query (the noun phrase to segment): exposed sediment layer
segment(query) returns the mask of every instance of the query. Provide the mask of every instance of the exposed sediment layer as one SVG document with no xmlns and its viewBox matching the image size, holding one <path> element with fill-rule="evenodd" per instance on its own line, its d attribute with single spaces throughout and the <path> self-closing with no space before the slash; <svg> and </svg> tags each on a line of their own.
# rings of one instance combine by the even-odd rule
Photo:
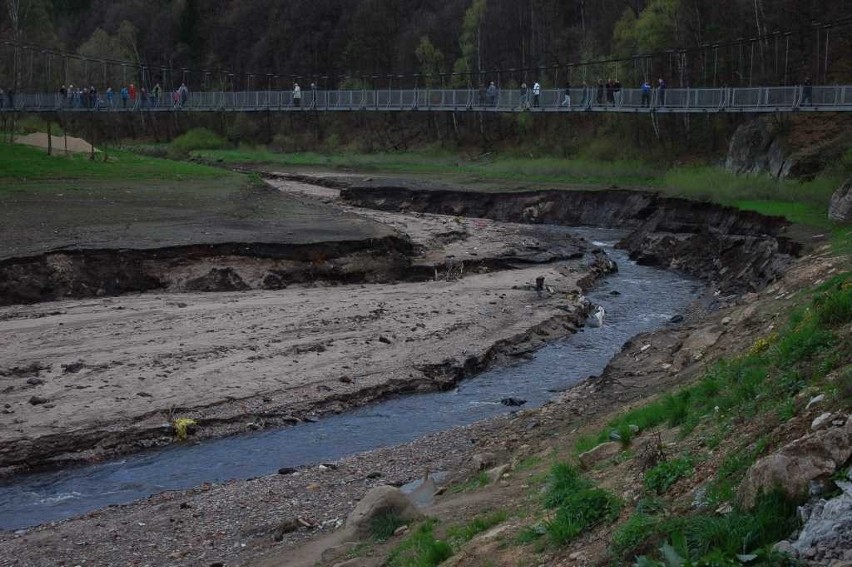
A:
<svg viewBox="0 0 852 567">
<path fill-rule="evenodd" d="M 118 249 L 55 251 L 39 255 L 0 261 L 0 305 L 6 305 L 75 298 L 110 296 L 160 289 L 168 291 L 237 291 L 251 289 L 281 289 L 290 284 L 323 281 L 343 283 L 388 281 L 402 277 L 410 265 L 411 243 L 404 237 L 387 236 L 380 238 L 351 241 L 336 241 L 301 244 L 243 243 L 179 246 L 155 249 Z"/>
<path fill-rule="evenodd" d="M 475 192 L 467 191 L 410 189 L 403 187 L 356 186 L 343 191 L 340 196 L 351 205 L 389 211 L 423 212 L 488 218 L 508 222 L 561 224 L 569 226 L 590 225 L 602 227 L 630 229 L 631 233 L 618 245 L 630 252 L 632 258 L 641 263 L 676 269 L 709 282 L 724 292 L 733 293 L 761 289 L 778 277 L 801 250 L 801 245 L 784 234 L 789 224 L 786 220 L 714 204 L 667 197 L 651 192 L 616 190 L 594 191 Z"/>
</svg>

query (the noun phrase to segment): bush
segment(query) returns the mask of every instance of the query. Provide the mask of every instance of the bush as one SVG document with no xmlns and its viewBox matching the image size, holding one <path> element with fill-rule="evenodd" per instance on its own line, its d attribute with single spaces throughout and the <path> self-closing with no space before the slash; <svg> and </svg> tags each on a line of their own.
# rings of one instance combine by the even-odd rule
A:
<svg viewBox="0 0 852 567">
<path fill-rule="evenodd" d="M 202 150 L 214 150 L 225 149 L 228 145 L 226 141 L 215 133 L 205 128 L 196 128 L 190 130 L 172 141 L 170 145 L 169 152 L 172 156 L 187 156 L 191 151 Z"/>
</svg>

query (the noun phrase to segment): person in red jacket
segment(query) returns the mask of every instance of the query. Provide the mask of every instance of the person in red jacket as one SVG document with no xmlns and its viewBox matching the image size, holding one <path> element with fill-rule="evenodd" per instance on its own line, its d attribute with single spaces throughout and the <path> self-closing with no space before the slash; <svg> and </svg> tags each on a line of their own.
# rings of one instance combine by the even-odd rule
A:
<svg viewBox="0 0 852 567">
<path fill-rule="evenodd" d="M 131 83 L 129 87 L 129 97 L 132 108 L 137 108 L 137 90 L 135 84 Z"/>
</svg>

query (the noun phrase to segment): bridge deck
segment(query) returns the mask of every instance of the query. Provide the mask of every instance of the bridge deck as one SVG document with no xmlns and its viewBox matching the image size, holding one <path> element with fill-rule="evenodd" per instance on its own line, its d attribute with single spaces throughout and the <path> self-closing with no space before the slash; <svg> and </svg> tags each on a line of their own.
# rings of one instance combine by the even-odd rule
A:
<svg viewBox="0 0 852 567">
<path fill-rule="evenodd" d="M 852 112 L 852 85 L 813 87 L 771 87 L 675 89 L 655 90 L 648 93 L 638 89 L 622 89 L 608 102 L 606 94 L 592 88 L 572 88 L 567 99 L 565 89 L 542 90 L 540 97 L 524 96 L 517 90 L 503 89 L 492 95 L 473 89 L 342 90 L 302 91 L 301 99 L 295 99 L 291 91 L 199 91 L 189 93 L 184 102 L 166 93 L 158 99 L 148 96 L 132 100 L 122 100 L 118 92 L 109 97 L 100 92 L 95 102 L 80 96 L 63 97 L 56 93 L 23 93 L 2 101 L 0 112 L 169 112 L 173 111 L 228 112 L 380 111 L 385 112 L 416 111 L 454 111 L 517 112 L 521 111 L 546 112 L 697 113 L 735 112 L 740 113 L 811 112 Z"/>
</svg>

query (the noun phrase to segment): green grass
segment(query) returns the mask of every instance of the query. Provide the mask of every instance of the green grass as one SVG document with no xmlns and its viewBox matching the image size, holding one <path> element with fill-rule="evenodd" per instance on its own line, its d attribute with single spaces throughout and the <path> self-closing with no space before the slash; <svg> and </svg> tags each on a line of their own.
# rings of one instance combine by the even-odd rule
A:
<svg viewBox="0 0 852 567">
<path fill-rule="evenodd" d="M 406 521 L 396 514 L 392 513 L 380 514 L 373 518 L 370 524 L 370 532 L 374 540 L 381 542 L 386 540 L 393 536 L 396 529 L 406 524 Z"/>
<path fill-rule="evenodd" d="M 453 555 L 451 546 L 445 541 L 437 539 L 434 534 L 435 522 L 431 520 L 421 524 L 414 529 L 410 535 L 391 552 L 387 565 L 391 567 L 435 567 Z"/>
<path fill-rule="evenodd" d="M 691 475 L 694 470 L 693 461 L 687 457 L 680 457 L 672 460 L 662 462 L 650 469 L 645 473 L 644 482 L 645 488 L 650 491 L 659 494 L 667 492 L 669 488 L 681 478 Z"/>
<path fill-rule="evenodd" d="M 773 554 L 768 546 L 792 533 L 797 528 L 796 505 L 788 500 L 778 492 L 762 496 L 752 511 L 735 510 L 726 516 L 705 513 L 678 517 L 664 517 L 656 515 L 635 514 L 613 534 L 613 555 L 616 560 L 630 559 L 640 550 L 665 546 L 668 554 L 675 555 L 684 561 L 688 560 L 694 565 L 739 565 L 736 555 L 755 554 L 755 565 L 773 565 Z M 656 551 L 651 557 L 645 556 L 645 561 L 639 564 L 654 565 L 671 564 L 658 562 L 664 555 Z"/>
<path fill-rule="evenodd" d="M 606 491 L 596 487 L 571 466 L 565 463 L 556 463 L 551 470 L 550 481 L 544 496 L 544 506 L 556 510 L 552 518 L 544 523 L 544 531 L 553 544 L 564 545 L 589 529 L 599 524 L 614 521 L 621 507 L 621 501 Z"/>
<path fill-rule="evenodd" d="M 456 494 L 481 488 L 490 485 L 490 480 L 486 472 L 482 471 L 466 481 L 455 485 L 451 486 L 450 493 Z"/>
<path fill-rule="evenodd" d="M 196 151 L 192 155 L 212 162 L 267 165 L 408 174 L 439 174 L 464 177 L 468 179 L 545 183 L 592 184 L 658 185 L 663 171 L 657 166 L 645 162 L 635 161 L 606 162 L 588 159 L 538 158 L 521 158 L 502 156 L 497 159 L 470 160 L 461 158 L 455 154 L 431 151 L 364 154 L 277 153 L 265 150 L 238 150 Z"/>
<path fill-rule="evenodd" d="M 7 191 L 20 188 L 22 183 L 37 181 L 72 180 L 129 181 L 182 181 L 217 178 L 241 178 L 235 174 L 199 164 L 167 160 L 140 156 L 130 152 L 117 150 L 109 152 L 109 161 L 105 162 L 99 159 L 90 160 L 88 155 L 79 154 L 48 156 L 45 150 L 14 144 L 0 144 L 0 194 Z M 36 188 L 40 184 L 31 184 Z"/>
<path fill-rule="evenodd" d="M 451 526 L 447 531 L 448 538 L 452 545 L 456 548 L 471 540 L 477 535 L 503 522 L 507 519 L 508 515 L 505 511 L 499 510 L 481 516 L 477 516 L 469 522 L 463 525 Z"/>
</svg>

